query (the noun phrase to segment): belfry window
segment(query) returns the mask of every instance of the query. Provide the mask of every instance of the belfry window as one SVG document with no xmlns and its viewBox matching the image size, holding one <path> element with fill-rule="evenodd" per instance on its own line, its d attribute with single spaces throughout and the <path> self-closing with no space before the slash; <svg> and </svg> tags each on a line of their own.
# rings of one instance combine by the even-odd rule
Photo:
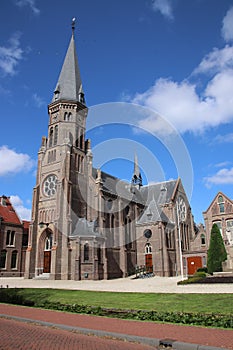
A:
<svg viewBox="0 0 233 350">
<path fill-rule="evenodd" d="M 53 129 L 51 126 L 49 133 L 49 147 L 52 147 L 53 143 Z"/>
<path fill-rule="evenodd" d="M 54 145 L 57 145 L 58 135 L 58 125 L 55 126 L 54 139 Z"/>
</svg>

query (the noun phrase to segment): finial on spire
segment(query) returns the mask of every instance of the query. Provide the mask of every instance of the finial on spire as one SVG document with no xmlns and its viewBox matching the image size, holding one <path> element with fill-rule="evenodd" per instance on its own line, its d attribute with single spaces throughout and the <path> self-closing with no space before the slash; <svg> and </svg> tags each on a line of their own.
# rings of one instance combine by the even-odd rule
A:
<svg viewBox="0 0 233 350">
<path fill-rule="evenodd" d="M 72 33 L 74 36 L 75 27 L 75 23 L 76 19 L 75 16 L 72 20 Z"/>
</svg>

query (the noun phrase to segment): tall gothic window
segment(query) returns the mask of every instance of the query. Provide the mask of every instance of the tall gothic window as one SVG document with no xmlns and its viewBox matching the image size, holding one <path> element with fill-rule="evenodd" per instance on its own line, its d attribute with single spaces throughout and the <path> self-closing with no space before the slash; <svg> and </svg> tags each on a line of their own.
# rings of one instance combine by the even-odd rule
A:
<svg viewBox="0 0 233 350">
<path fill-rule="evenodd" d="M 84 261 L 89 261 L 89 246 L 87 242 L 84 246 Z"/>
<path fill-rule="evenodd" d="M 219 195 L 218 199 L 219 211 L 220 213 L 224 213 L 225 209 L 224 211 L 224 205 L 223 196 L 221 195 Z"/>
<path fill-rule="evenodd" d="M 220 231 L 220 232 L 222 236 L 222 222 L 221 221 L 217 221 L 212 223 L 215 224 L 213 223 L 217 224 L 218 227 Z"/>
<path fill-rule="evenodd" d="M 54 145 L 57 145 L 58 135 L 58 125 L 55 126 L 54 139 Z"/>
<path fill-rule="evenodd" d="M 126 217 L 124 222 L 125 226 L 125 240 L 126 248 L 132 248 L 132 244 L 131 227 L 131 222 L 130 218 Z"/>
<path fill-rule="evenodd" d="M 52 147 L 53 143 L 53 127 L 51 127 L 49 133 L 49 147 Z"/>
</svg>

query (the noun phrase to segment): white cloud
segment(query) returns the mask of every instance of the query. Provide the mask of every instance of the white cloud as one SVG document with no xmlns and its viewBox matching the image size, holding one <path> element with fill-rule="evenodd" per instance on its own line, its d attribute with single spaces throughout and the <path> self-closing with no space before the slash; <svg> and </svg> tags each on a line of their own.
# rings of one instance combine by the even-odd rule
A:
<svg viewBox="0 0 233 350">
<path fill-rule="evenodd" d="M 13 150 L 10 149 L 6 146 L 1 146 L 0 149 L 0 176 L 4 176 L 10 174 L 14 174 L 27 171 L 30 171 L 34 165 L 34 161 L 31 159 L 29 155 L 21 153 L 18 153 Z"/>
<path fill-rule="evenodd" d="M 232 94 L 233 82 L 233 47 L 226 47 L 222 50 L 215 50 L 205 58 L 195 71 L 195 74 L 202 72 L 211 72 L 215 69 L 215 74 L 207 83 L 202 93 L 198 93 L 198 85 L 185 80 L 178 82 L 171 79 L 167 79 L 161 78 L 155 81 L 154 85 L 145 92 L 140 94 L 136 94 L 132 101 L 139 104 L 157 111 L 162 116 L 168 120 L 180 133 L 189 132 L 202 132 L 209 128 L 228 123 L 233 121 L 233 98 Z M 139 126 L 145 125 L 152 131 L 158 131 L 159 127 L 158 122 L 153 118 L 149 117 L 139 122 Z"/>
<path fill-rule="evenodd" d="M 139 104 L 154 110 L 175 127 L 177 131 L 182 133 L 189 132 L 198 133 L 203 132 L 212 127 L 216 127 L 220 125 L 233 122 L 233 97 L 232 93 L 233 87 L 233 45 L 227 45 L 221 49 L 215 48 L 201 60 L 200 64 L 194 69 L 189 78 L 179 81 L 162 78 L 156 80 L 153 86 L 149 87 L 145 92 L 136 94 L 132 97 L 131 102 Z M 138 124 L 141 127 L 146 126 L 147 129 L 157 132 L 163 132 L 163 126 L 159 125 L 158 118 L 147 116 L 140 120 Z M 233 40 L 233 6 L 224 18 L 223 23 L 224 33 L 228 33 L 227 39 L 229 40 L 231 32 Z M 154 10 L 162 9 L 162 6 L 170 5 L 170 2 L 162 1 L 153 1 Z M 205 78 L 202 83 L 200 74 L 206 74 Z M 201 91 L 199 86 L 205 81 Z M 206 77 L 209 79 L 206 83 Z M 227 142 L 231 142 L 229 138 Z"/>
<path fill-rule="evenodd" d="M 226 15 L 223 20 L 222 31 L 222 35 L 223 37 L 226 42 L 231 41 L 233 41 L 233 7 L 231 7 L 228 11 Z"/>
<path fill-rule="evenodd" d="M 229 169 L 225 168 L 224 168 L 220 170 L 215 174 L 211 176 L 204 178 L 204 181 L 207 187 L 211 187 L 213 185 L 224 185 L 233 184 L 233 167 Z"/>
<path fill-rule="evenodd" d="M 229 134 L 222 135 L 218 135 L 214 138 L 213 142 L 216 143 L 233 143 L 233 133 L 229 133 Z"/>
<path fill-rule="evenodd" d="M 19 196 L 17 195 L 11 195 L 10 198 L 12 204 L 14 208 L 19 216 L 21 220 L 26 220 L 30 221 L 31 217 L 31 209 L 29 209 L 25 207 L 23 202 Z"/>
<path fill-rule="evenodd" d="M 36 6 L 36 0 L 16 0 L 15 4 L 20 7 L 29 6 L 34 14 L 37 15 L 41 14 L 40 13 L 40 11 Z"/>
<path fill-rule="evenodd" d="M 154 11 L 158 11 L 165 17 L 169 19 L 173 19 L 173 15 L 172 10 L 171 0 L 153 0 L 152 5 L 152 7 Z"/>
<path fill-rule="evenodd" d="M 3 72 L 5 74 L 14 75 L 16 72 L 16 68 L 19 63 L 23 58 L 23 51 L 21 47 L 20 46 L 20 38 L 21 34 L 19 32 L 15 32 L 9 40 L 9 44 L 8 47 L 2 46 L 0 46 L 0 68 Z"/>
<path fill-rule="evenodd" d="M 230 165 L 232 163 L 229 161 L 223 161 L 225 162 L 221 162 L 214 165 L 216 168 L 222 168 Z"/>
<path fill-rule="evenodd" d="M 41 97 L 36 93 L 34 93 L 32 97 L 37 107 L 39 108 L 45 105 L 46 105 L 46 104 L 42 97 Z"/>
<path fill-rule="evenodd" d="M 222 49 L 220 49 L 214 48 L 212 52 L 205 56 L 199 65 L 194 71 L 193 74 L 205 73 L 209 74 L 210 73 L 216 73 L 233 67 L 233 47 L 228 45 L 227 45 Z"/>
</svg>

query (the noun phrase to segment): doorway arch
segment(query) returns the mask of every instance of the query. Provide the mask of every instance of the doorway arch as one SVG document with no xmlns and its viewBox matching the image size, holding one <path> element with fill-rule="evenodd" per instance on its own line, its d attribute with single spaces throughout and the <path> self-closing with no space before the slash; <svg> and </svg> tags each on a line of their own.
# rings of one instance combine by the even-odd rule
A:
<svg viewBox="0 0 233 350">
<path fill-rule="evenodd" d="M 44 273 L 50 273 L 51 271 L 51 259 L 53 235 L 51 230 L 47 228 L 42 233 L 39 240 L 38 255 L 38 264 L 37 268 L 38 272 L 38 276 Z"/>
</svg>

